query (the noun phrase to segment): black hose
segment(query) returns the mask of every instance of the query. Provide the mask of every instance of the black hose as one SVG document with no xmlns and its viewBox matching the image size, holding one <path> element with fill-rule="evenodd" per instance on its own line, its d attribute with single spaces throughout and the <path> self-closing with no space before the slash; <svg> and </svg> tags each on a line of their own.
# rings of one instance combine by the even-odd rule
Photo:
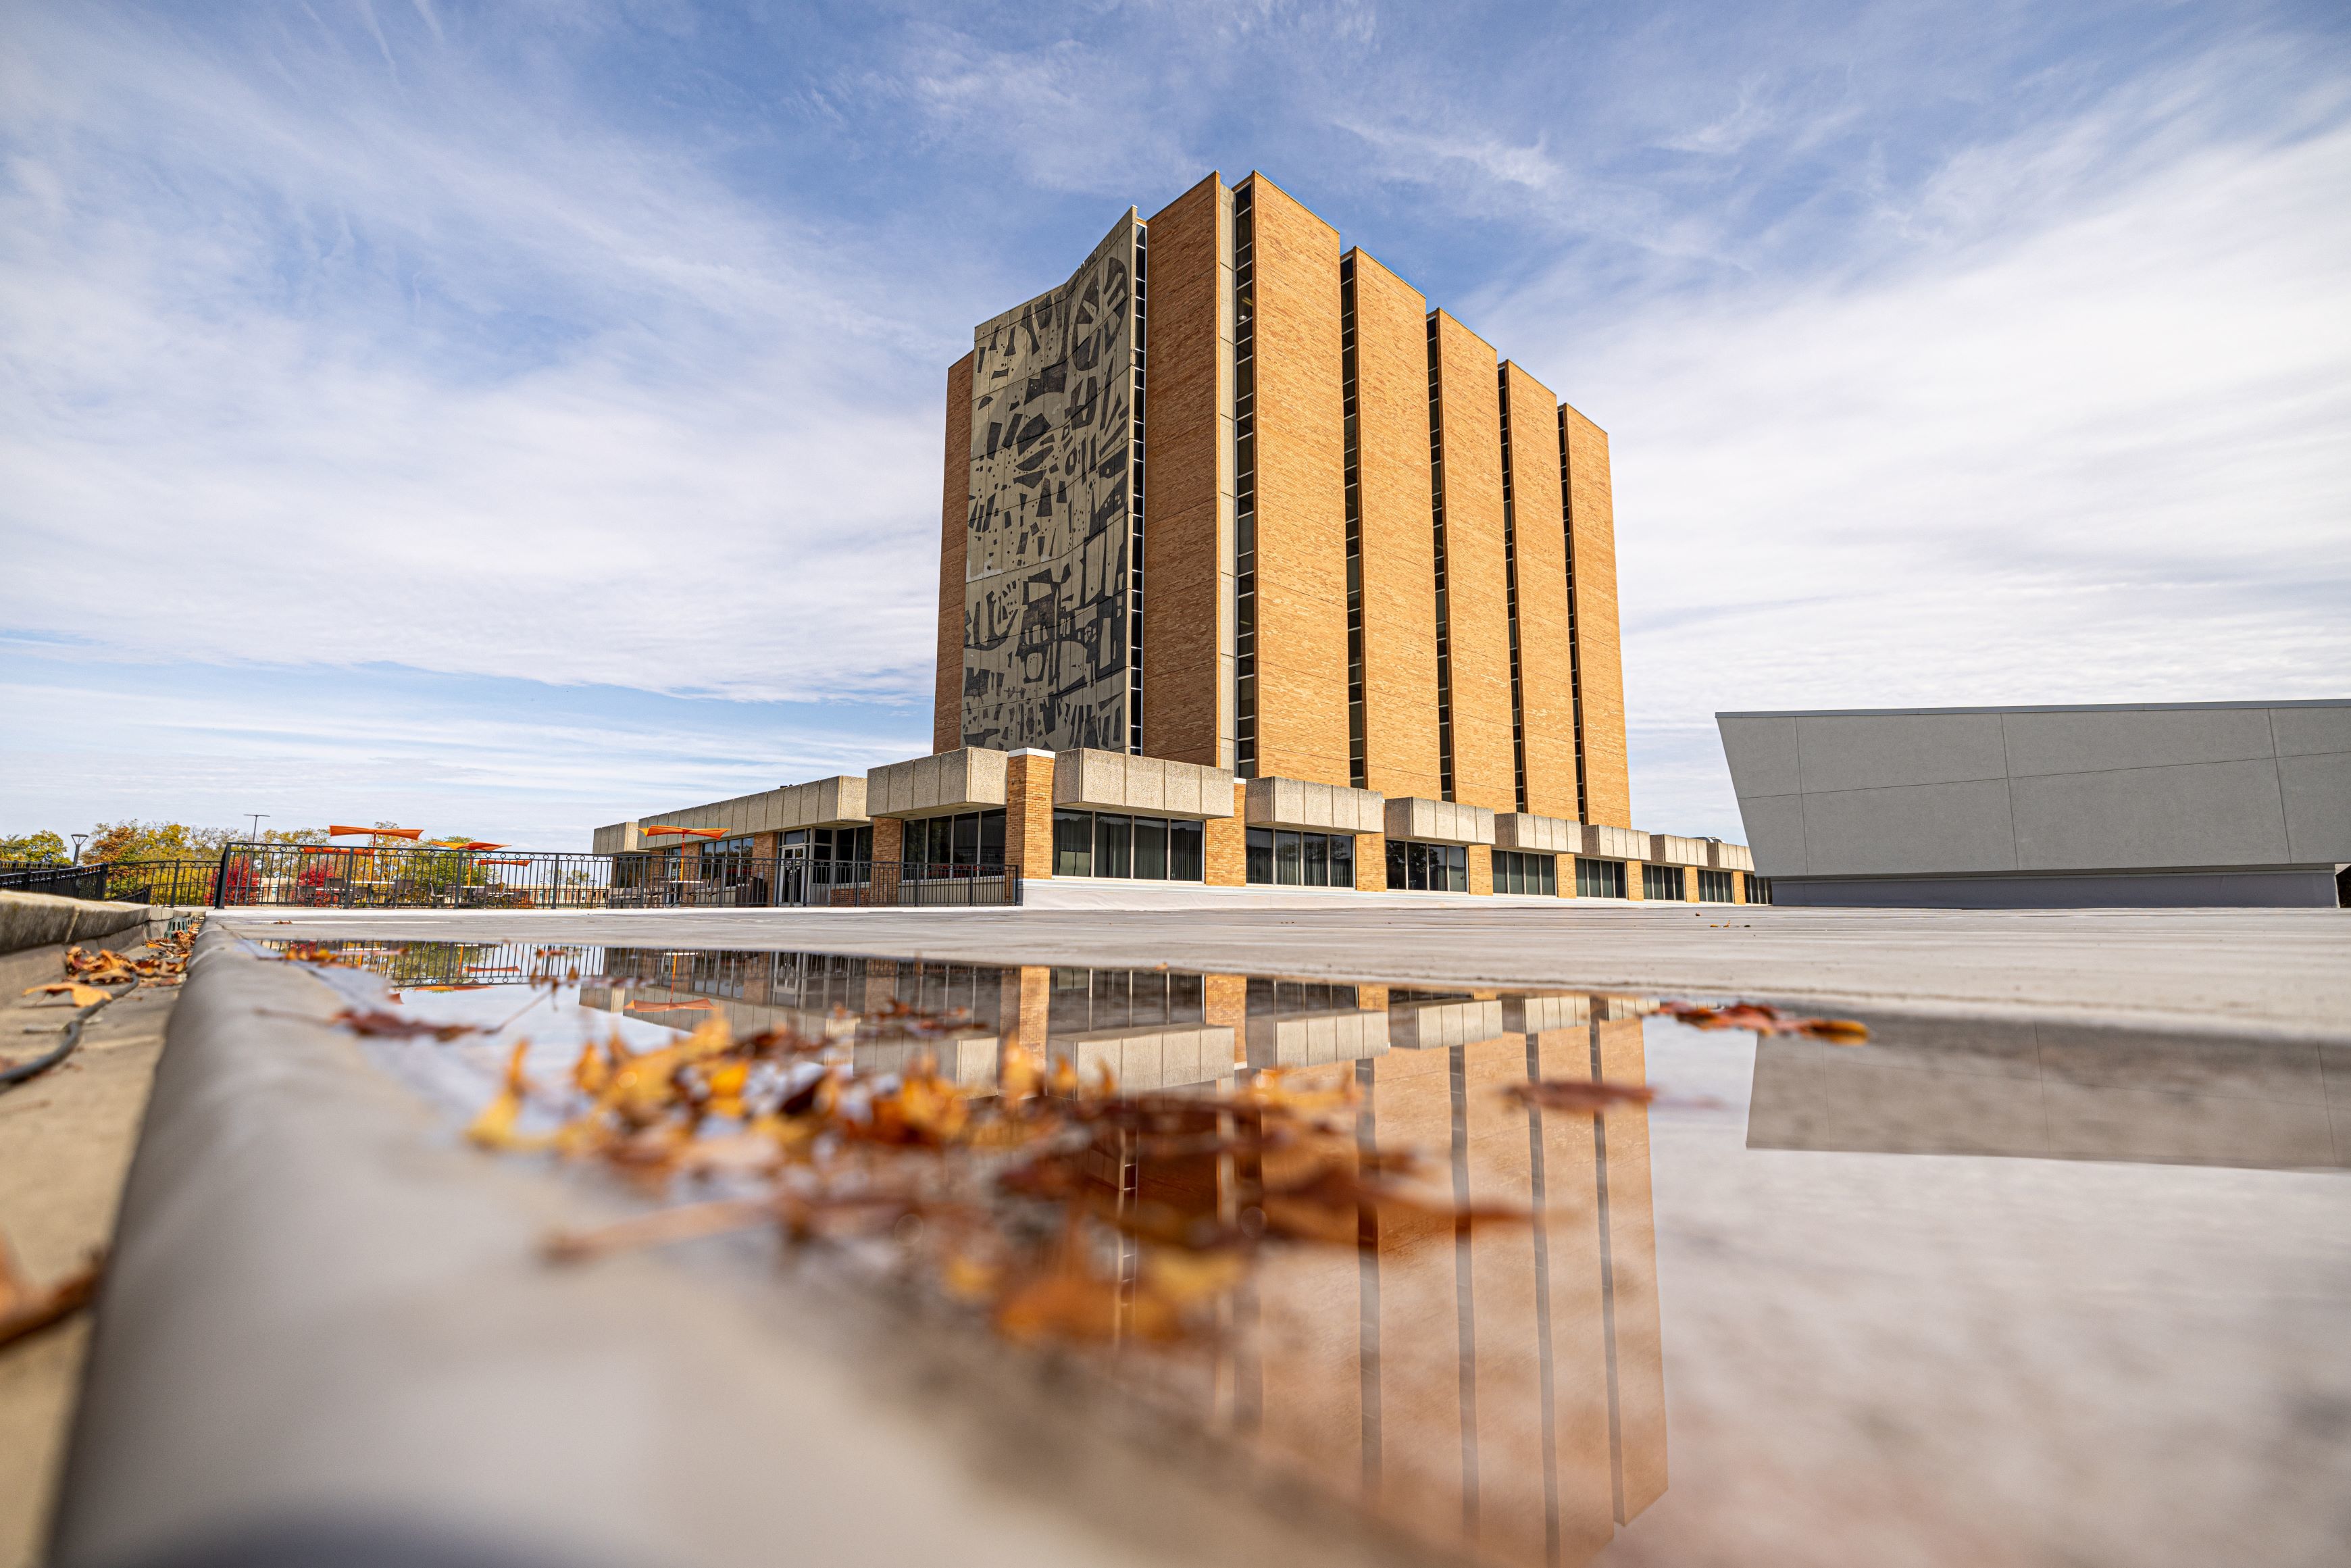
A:
<svg viewBox="0 0 2351 1568">
<path fill-rule="evenodd" d="M 65 1040 L 56 1048 L 43 1056 L 0 1071 L 0 1093 L 12 1089 L 64 1061 L 77 1048 L 84 1025 L 93 1016 L 118 998 L 110 996 L 78 1014 L 65 1028 Z"/>
</svg>

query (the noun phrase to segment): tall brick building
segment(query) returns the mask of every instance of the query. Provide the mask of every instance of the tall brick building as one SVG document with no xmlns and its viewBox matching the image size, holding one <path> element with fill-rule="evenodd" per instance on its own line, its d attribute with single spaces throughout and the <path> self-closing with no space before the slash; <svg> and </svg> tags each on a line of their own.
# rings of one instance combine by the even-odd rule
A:
<svg viewBox="0 0 2351 1568">
<path fill-rule="evenodd" d="M 1130 209 L 1063 284 L 984 323 L 948 375 L 933 756 L 600 829 L 599 850 L 634 854 L 666 837 L 677 883 L 747 887 L 752 903 L 812 885 L 778 862 L 768 885 L 747 867 L 801 858 L 914 903 L 925 884 L 1015 867 L 1028 902 L 1113 901 L 1273 888 L 1744 903 L 1755 891 L 1744 848 L 1631 827 L 1606 433 L 1259 174 L 1228 186 L 1213 173 L 1146 222 Z"/>
<path fill-rule="evenodd" d="M 978 327 L 973 353 L 949 371 L 935 747 L 1102 748 L 1276 778 L 1588 823 L 1630 826 L 1606 434 L 1261 175 L 1228 186 L 1213 174 L 1146 222 L 1129 211 L 1066 284 Z"/>
</svg>

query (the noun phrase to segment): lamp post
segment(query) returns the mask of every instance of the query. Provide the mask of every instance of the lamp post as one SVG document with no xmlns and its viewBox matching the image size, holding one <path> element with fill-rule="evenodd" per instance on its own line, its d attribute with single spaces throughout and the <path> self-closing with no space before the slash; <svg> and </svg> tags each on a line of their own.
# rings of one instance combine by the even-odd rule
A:
<svg viewBox="0 0 2351 1568">
<path fill-rule="evenodd" d="M 91 835 L 86 832 L 71 834 L 74 847 L 72 863 L 78 866 L 80 862 L 83 843 Z"/>
<path fill-rule="evenodd" d="M 246 813 L 251 820 L 251 826 L 248 841 L 258 841 L 258 821 L 269 814 L 249 812 Z"/>
</svg>

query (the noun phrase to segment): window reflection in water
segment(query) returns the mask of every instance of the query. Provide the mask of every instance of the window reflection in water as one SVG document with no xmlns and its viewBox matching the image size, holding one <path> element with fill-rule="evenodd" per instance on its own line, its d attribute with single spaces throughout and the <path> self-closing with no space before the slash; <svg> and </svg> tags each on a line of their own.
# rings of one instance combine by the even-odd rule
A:
<svg viewBox="0 0 2351 1568">
<path fill-rule="evenodd" d="M 967 1014 L 973 1034 L 958 1041 L 855 1047 L 859 1071 L 888 1071 L 921 1049 L 967 1086 L 985 1088 L 1005 1047 L 1029 1046 L 1125 1092 L 1214 1092 L 1274 1066 L 1354 1083 L 1353 1141 L 1362 1153 L 1421 1152 L 1426 1186 L 1458 1204 L 1535 1209 L 1533 1225 L 1463 1227 L 1447 1213 L 1364 1213 L 1358 1247 L 1275 1246 L 1224 1310 L 1222 1335 L 1207 1352 L 1128 1350 L 1108 1360 L 1109 1373 L 1437 1545 L 1521 1563 L 1582 1563 L 1664 1492 L 1667 1479 L 1664 1391 L 1645 1106 L 1573 1114 L 1533 1113 L 1504 1097 L 1504 1085 L 1531 1077 L 1645 1081 L 1639 1004 L 1622 998 L 1437 991 L 1150 970 L 975 966 L 790 954 L 672 955 L 611 951 L 607 973 L 639 977 L 605 1004 L 646 1007 L 698 996 L 723 1007 L 738 1031 L 785 1024 L 814 1033 L 833 1015 L 901 1005 Z M 1282 1178 L 1280 1170 L 1131 1158 L 1093 1176 L 1123 1200 L 1202 1202 L 1206 1188 Z M 686 1029 L 700 1018 L 653 1011 L 643 1015 Z"/>
</svg>

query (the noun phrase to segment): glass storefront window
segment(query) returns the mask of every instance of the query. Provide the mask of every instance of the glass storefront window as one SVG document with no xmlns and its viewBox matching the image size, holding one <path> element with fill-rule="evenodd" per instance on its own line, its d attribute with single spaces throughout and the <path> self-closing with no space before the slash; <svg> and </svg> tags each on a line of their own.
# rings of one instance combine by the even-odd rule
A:
<svg viewBox="0 0 2351 1568">
<path fill-rule="evenodd" d="M 1556 895 L 1556 857 L 1549 854 L 1500 851 L 1493 852 L 1494 891 L 1499 894 Z"/>
<path fill-rule="evenodd" d="M 1349 888 L 1353 886 L 1353 836 L 1253 827 L 1248 831 L 1246 876 L 1250 883 Z"/>
<path fill-rule="evenodd" d="M 909 821 L 904 823 L 902 855 L 904 874 L 913 877 L 946 877 L 1002 865 L 1005 812 L 999 808 L 982 811 Z"/>
<path fill-rule="evenodd" d="M 1124 878 L 1130 874 L 1131 819 L 1124 816 L 1102 813 L 1095 816 L 1094 856 L 1095 876 Z"/>
<path fill-rule="evenodd" d="M 1168 876 L 1170 880 L 1197 882 L 1204 878 L 1204 824 L 1196 821 L 1174 821 L 1169 823 Z"/>
<path fill-rule="evenodd" d="M 1136 880 L 1202 882 L 1206 829 L 1201 821 L 1059 809 L 1054 815 L 1054 874 L 1058 876 L 1132 878 Z"/>
<path fill-rule="evenodd" d="M 1626 896 L 1625 863 L 1622 862 L 1578 858 L 1576 862 L 1577 894 L 1581 897 L 1606 897 L 1622 898 Z"/>
<path fill-rule="evenodd" d="M 1388 885 L 1393 890 L 1468 892 L 1467 851 L 1465 846 L 1426 843 L 1392 839 L 1388 843 Z"/>
<path fill-rule="evenodd" d="M 1164 819 L 1136 817 L 1133 824 L 1133 877 L 1144 880 L 1166 880 L 1167 824 Z"/>
<path fill-rule="evenodd" d="M 1084 877 L 1092 875 L 1092 818 L 1090 812 L 1057 810 L 1054 814 L 1054 875 Z"/>
</svg>

